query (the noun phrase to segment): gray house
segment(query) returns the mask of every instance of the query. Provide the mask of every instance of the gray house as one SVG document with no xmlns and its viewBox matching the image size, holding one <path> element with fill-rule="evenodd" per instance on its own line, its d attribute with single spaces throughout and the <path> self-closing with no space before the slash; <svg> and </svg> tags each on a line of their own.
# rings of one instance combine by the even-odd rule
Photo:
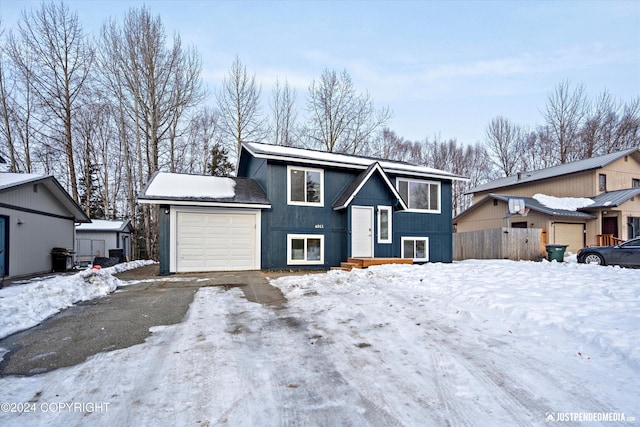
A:
<svg viewBox="0 0 640 427">
<path fill-rule="evenodd" d="M 81 223 L 76 226 L 76 262 L 83 266 L 93 262 L 94 257 L 108 257 L 111 250 L 120 250 L 125 259 L 131 259 L 131 239 L 132 227 L 129 220 L 100 220 L 92 219 L 90 223 Z"/>
<path fill-rule="evenodd" d="M 5 277 L 15 277 L 52 271 L 52 251 L 56 248 L 75 250 L 75 223 L 91 222 L 90 220 L 54 177 L 34 174 L 0 173 L 0 273 Z"/>
</svg>

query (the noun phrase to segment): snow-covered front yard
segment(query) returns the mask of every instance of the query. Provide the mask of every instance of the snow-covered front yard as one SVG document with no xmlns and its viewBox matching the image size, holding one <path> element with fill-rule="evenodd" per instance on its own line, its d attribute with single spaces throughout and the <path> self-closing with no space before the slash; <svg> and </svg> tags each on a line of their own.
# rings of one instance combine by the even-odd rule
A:
<svg viewBox="0 0 640 427">
<path fill-rule="evenodd" d="M 284 277 L 271 282 L 282 290 L 288 300 L 284 307 L 269 307 L 247 301 L 238 288 L 207 287 L 199 290 L 182 324 L 154 327 L 147 342 L 130 348 L 98 354 L 82 364 L 31 377 L 5 377 L 0 379 L 0 426 L 81 425 L 216 425 L 251 426 L 308 425 L 442 426 L 446 425 L 497 426 L 565 424 L 570 425 L 635 425 L 640 414 L 640 271 L 569 263 L 494 261 L 483 260 L 418 266 L 396 265 L 344 272 Z"/>
</svg>

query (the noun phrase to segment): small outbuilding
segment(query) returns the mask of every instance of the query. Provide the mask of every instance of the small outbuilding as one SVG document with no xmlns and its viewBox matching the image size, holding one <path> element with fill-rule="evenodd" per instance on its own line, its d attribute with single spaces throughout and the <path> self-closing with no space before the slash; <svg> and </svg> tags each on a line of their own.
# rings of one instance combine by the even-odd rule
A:
<svg viewBox="0 0 640 427">
<path fill-rule="evenodd" d="M 109 257 L 116 254 L 121 258 L 120 261 L 131 260 L 131 239 L 132 227 L 129 220 L 100 220 L 92 219 L 91 223 L 81 223 L 76 226 L 76 261 L 79 265 L 84 266 L 92 263 L 95 257 Z"/>
<path fill-rule="evenodd" d="M 54 177 L 34 174 L 10 173 L 0 173 L 0 273 L 4 277 L 16 277 L 49 272 L 53 270 L 54 257 L 66 256 L 70 257 L 75 251 L 75 224 L 92 222 L 81 208 Z"/>
</svg>

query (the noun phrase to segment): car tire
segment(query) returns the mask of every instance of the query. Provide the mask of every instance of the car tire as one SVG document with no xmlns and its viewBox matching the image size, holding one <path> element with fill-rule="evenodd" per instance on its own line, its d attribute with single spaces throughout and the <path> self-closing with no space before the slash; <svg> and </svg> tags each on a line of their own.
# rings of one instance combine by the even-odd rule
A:
<svg viewBox="0 0 640 427">
<path fill-rule="evenodd" d="M 605 265 L 604 259 L 601 255 L 594 253 L 589 253 L 583 257 L 583 262 L 586 264 Z"/>
</svg>

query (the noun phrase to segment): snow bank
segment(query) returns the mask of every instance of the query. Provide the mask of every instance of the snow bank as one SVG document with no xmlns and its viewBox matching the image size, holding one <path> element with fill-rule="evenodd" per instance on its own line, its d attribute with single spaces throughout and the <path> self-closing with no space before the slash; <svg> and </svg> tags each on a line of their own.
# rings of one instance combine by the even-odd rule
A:
<svg viewBox="0 0 640 427">
<path fill-rule="evenodd" d="M 40 323 L 45 319 L 78 302 L 90 300 L 113 292 L 121 282 L 112 274 L 154 263 L 152 261 L 134 261 L 99 270 L 85 270 L 73 275 L 59 275 L 40 280 L 31 281 L 22 285 L 14 285 L 0 290 L 0 339 L 15 333 L 30 328 Z"/>
<path fill-rule="evenodd" d="M 499 260 L 471 260 L 449 264 L 426 264 L 422 266 L 393 265 L 372 267 L 367 270 L 354 270 L 348 274 L 333 271 L 325 276 L 310 276 L 304 281 L 294 278 L 283 278 L 273 282 L 282 289 L 288 299 L 297 299 L 310 293 L 324 295 L 350 293 L 356 298 L 361 294 L 376 294 L 385 300 L 394 295 L 407 294 L 436 301 L 458 316 L 462 313 L 482 319 L 496 319 L 513 332 L 519 329 L 526 330 L 534 336 L 544 334 L 547 338 L 556 335 L 560 341 L 563 333 L 568 333 L 583 343 L 584 349 L 575 351 L 584 354 L 587 348 L 595 348 L 600 355 L 621 358 L 636 369 L 640 368 L 640 327 L 640 270 L 596 266 L 573 263 L 539 262 Z"/>
</svg>

